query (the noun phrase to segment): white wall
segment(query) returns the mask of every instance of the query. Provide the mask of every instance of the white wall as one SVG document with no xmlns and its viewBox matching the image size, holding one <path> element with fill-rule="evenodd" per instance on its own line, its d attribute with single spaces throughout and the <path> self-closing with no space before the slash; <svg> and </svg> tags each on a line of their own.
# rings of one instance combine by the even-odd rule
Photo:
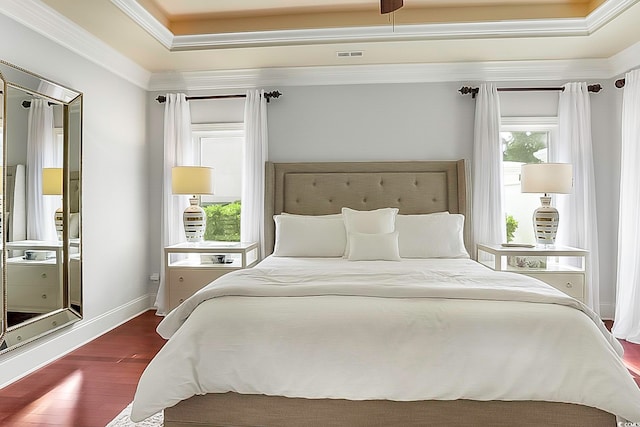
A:
<svg viewBox="0 0 640 427">
<path fill-rule="evenodd" d="M 471 159 L 474 104 L 469 97 L 464 97 L 456 91 L 462 85 L 455 83 L 434 83 L 430 84 L 397 84 L 294 87 L 279 88 L 284 95 L 270 103 L 268 112 L 269 128 L 269 155 L 271 161 L 346 161 L 450 159 Z"/>
<path fill-rule="evenodd" d="M 46 338 L 0 356 L 0 386 L 16 378 L 100 333 L 105 332 L 148 306 L 149 210 L 147 124 L 146 116 L 147 92 L 0 14 L 0 58 L 84 93 L 83 188 L 83 293 L 84 320 Z"/>
</svg>

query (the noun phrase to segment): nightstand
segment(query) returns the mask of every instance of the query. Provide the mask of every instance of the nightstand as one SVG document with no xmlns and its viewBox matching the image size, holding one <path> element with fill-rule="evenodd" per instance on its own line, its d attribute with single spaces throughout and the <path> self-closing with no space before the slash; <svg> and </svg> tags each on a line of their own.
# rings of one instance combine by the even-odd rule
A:
<svg viewBox="0 0 640 427">
<path fill-rule="evenodd" d="M 6 270 L 8 302 L 7 303 L 8 311 L 42 313 L 46 313 L 63 307 L 63 249 L 62 242 L 55 241 L 51 242 L 32 240 L 24 240 L 4 243 L 7 250 Z M 37 252 L 42 258 L 30 260 L 25 259 L 24 252 L 29 250 Z"/>
<path fill-rule="evenodd" d="M 565 246 L 505 247 L 501 245 L 477 244 L 477 258 L 479 262 L 497 271 L 508 271 L 527 275 L 538 279 L 585 303 L 586 293 L 586 280 L 585 271 L 587 250 Z"/>
<path fill-rule="evenodd" d="M 258 261 L 258 243 L 203 241 L 205 242 L 188 242 L 164 247 L 165 269 L 165 284 L 166 300 L 168 304 L 168 310 L 172 310 L 189 297 L 206 285 L 225 274 L 234 271 L 254 266 Z"/>
</svg>

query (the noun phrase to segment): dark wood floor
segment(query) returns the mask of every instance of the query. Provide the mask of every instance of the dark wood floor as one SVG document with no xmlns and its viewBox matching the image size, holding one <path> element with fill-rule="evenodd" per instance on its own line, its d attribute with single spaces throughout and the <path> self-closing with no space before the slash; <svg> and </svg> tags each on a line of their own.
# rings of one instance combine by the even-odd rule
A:
<svg viewBox="0 0 640 427">
<path fill-rule="evenodd" d="M 138 380 L 146 365 L 165 342 L 154 331 L 161 318 L 148 311 L 60 359 L 22 379 L 0 390 L 0 427 L 64 426 L 91 427 L 103 427 L 132 401 Z M 636 381 L 640 386 L 640 346 L 622 341 L 625 351 L 625 361 Z"/>
<path fill-rule="evenodd" d="M 161 319 L 152 311 L 148 311 L 26 377 L 0 390 L 0 427 L 62 426 L 103 427 L 132 401 L 139 377 L 149 362 L 165 342 L 154 330 Z"/>
</svg>

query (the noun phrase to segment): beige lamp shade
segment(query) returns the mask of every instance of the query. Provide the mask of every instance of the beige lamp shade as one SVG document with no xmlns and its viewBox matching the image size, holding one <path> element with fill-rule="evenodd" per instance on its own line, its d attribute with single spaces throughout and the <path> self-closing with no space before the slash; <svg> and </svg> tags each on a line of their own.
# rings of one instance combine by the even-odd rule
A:
<svg viewBox="0 0 640 427">
<path fill-rule="evenodd" d="M 536 164 L 524 164 L 521 168 L 521 192 L 526 193 L 556 193 L 567 194 L 571 192 L 573 186 L 572 169 L 572 165 L 565 163 L 540 163 Z"/>
<path fill-rule="evenodd" d="M 62 195 L 63 185 L 63 168 L 42 168 L 42 195 Z"/>
<path fill-rule="evenodd" d="M 172 168 L 172 193 L 175 194 L 197 195 L 208 194 L 213 194 L 213 169 L 208 167 L 192 166 L 178 166 Z"/>
</svg>

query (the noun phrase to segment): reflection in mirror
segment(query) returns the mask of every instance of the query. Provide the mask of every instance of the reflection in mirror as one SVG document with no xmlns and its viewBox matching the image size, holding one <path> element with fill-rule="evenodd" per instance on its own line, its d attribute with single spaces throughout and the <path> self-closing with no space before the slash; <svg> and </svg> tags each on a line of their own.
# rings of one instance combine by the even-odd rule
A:
<svg viewBox="0 0 640 427">
<path fill-rule="evenodd" d="M 4 93 L 5 98 L 3 159 L 4 183 L 2 217 L 3 233 L 3 289 L 6 301 L 4 313 L 6 334 L 0 345 L 0 351 L 22 344 L 80 319 L 82 314 L 80 222 L 82 111 L 82 94 L 0 61 L 0 71 L 6 82 Z"/>
<path fill-rule="evenodd" d="M 0 165 L 4 165 L 3 158 L 4 148 L 4 128 L 3 124 L 4 120 L 4 93 L 6 88 L 0 74 Z M 0 348 L 3 347 L 5 331 L 6 331 L 6 304 L 4 286 L 0 286 L 0 305 L 2 308 L 2 313 L 0 316 Z M 4 168 L 2 168 L 2 172 L 0 174 L 0 236 L 3 236 L 4 229 L 3 226 L 5 218 L 4 217 L 3 199 L 4 173 Z M 4 282 L 4 269 L 2 269 L 0 276 L 2 276 L 1 280 Z M 0 243 L 4 241 L 4 238 L 1 238 Z M 3 266 L 0 263 L 0 268 Z"/>
</svg>

